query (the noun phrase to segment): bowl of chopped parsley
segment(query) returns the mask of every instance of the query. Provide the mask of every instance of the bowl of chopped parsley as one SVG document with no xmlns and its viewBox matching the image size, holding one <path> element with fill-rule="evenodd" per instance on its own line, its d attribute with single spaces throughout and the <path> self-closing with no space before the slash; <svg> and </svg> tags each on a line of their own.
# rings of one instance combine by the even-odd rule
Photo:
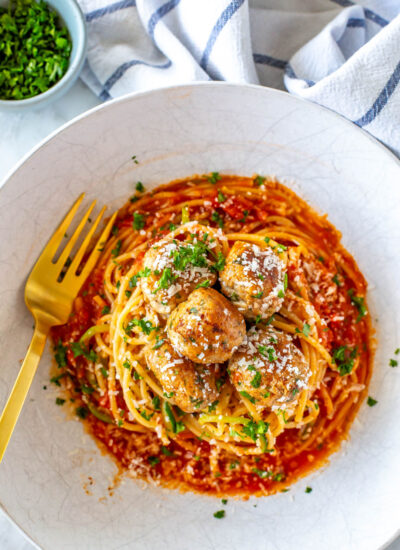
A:
<svg viewBox="0 0 400 550">
<path fill-rule="evenodd" d="M 78 77 L 84 62 L 86 51 L 86 31 L 84 17 L 76 1 L 71 0 L 0 0 L 0 109 L 11 109 L 18 110 L 29 107 L 41 106 L 58 98 L 69 89 Z"/>
</svg>

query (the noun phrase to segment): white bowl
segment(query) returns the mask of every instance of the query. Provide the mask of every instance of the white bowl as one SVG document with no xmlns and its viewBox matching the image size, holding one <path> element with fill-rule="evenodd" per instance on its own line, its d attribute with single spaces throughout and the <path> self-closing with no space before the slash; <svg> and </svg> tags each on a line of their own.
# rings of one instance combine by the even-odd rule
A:
<svg viewBox="0 0 400 550">
<path fill-rule="evenodd" d="M 103 456 L 77 420 L 66 419 L 63 408 L 54 406 L 55 391 L 49 384 L 50 353 L 44 356 L 0 470 L 0 500 L 5 511 L 42 549 L 112 549 L 205 550 L 322 548 L 354 550 L 380 549 L 394 536 L 400 525 L 400 439 L 398 429 L 400 414 L 400 368 L 390 368 L 387 363 L 400 343 L 400 287 L 398 280 L 400 269 L 400 169 L 398 161 L 384 148 L 359 129 L 327 110 L 277 91 L 259 87 L 206 83 L 131 95 L 98 108 L 68 124 L 27 157 L 7 181 L 0 193 L 0 342 L 2 353 L 0 376 L 0 407 L 4 404 L 32 333 L 32 321 L 23 303 L 24 281 L 42 248 L 75 197 L 82 191 L 114 206 L 123 204 L 139 179 L 148 187 L 180 177 L 213 171 L 247 175 L 256 173 L 275 175 L 321 212 L 327 212 L 331 221 L 342 231 L 344 245 L 352 252 L 370 284 L 369 303 L 377 331 L 378 347 L 370 393 L 379 403 L 373 408 L 363 405 L 351 431 L 351 438 L 332 459 L 329 466 L 294 485 L 288 493 L 245 502 L 229 499 L 224 520 L 215 520 L 212 513 L 221 508 L 219 499 L 149 487 L 143 491 L 140 484 L 127 479 L 110 498 L 106 490 L 117 469 L 107 456 Z M 83 487 L 89 476 L 94 480 L 88 496 Z M 312 485 L 313 493 L 305 494 L 305 485 Z M 130 160 L 136 154 L 139 165 Z"/>
</svg>

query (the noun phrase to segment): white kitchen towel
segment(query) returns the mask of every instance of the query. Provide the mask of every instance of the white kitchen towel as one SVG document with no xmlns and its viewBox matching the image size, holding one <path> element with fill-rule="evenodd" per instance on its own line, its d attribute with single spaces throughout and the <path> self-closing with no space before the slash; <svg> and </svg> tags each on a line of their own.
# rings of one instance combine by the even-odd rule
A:
<svg viewBox="0 0 400 550">
<path fill-rule="evenodd" d="M 88 55 L 82 78 L 101 99 L 106 100 L 129 92 L 199 80 L 226 80 L 231 82 L 252 83 L 283 89 L 335 110 L 365 129 L 400 155 L 400 0 L 272 0 L 79 0 L 87 21 L 88 33 Z"/>
</svg>

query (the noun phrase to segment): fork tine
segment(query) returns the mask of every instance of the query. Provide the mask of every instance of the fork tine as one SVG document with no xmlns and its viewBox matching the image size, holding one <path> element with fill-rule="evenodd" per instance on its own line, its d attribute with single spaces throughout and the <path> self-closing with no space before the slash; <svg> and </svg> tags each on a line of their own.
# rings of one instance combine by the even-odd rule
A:
<svg viewBox="0 0 400 550">
<path fill-rule="evenodd" d="M 93 201 L 86 212 L 76 229 L 72 236 L 66 245 L 62 253 L 56 263 L 58 265 L 62 268 L 66 262 L 70 254 L 72 249 L 80 235 L 88 219 L 96 204 L 96 201 Z"/>
<path fill-rule="evenodd" d="M 102 233 L 96 243 L 84 267 L 80 276 L 85 280 L 94 267 L 108 238 L 108 237 L 117 215 L 116 211 L 110 219 Z"/>
<path fill-rule="evenodd" d="M 86 193 L 82 193 L 75 202 L 67 214 L 54 233 L 44 250 L 45 255 L 51 259 L 53 258 L 65 234 L 67 229 L 72 221 Z"/>
</svg>

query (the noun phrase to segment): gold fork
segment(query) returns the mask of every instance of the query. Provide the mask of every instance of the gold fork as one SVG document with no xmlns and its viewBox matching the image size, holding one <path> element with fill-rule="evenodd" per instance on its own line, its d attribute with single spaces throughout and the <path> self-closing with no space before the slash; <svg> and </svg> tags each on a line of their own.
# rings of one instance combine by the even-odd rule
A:
<svg viewBox="0 0 400 550">
<path fill-rule="evenodd" d="M 57 261 L 53 261 L 56 253 L 66 235 L 66 231 L 73 219 L 84 197 L 83 193 L 76 201 L 59 226 L 43 251 L 28 278 L 25 289 L 25 303 L 35 319 L 34 333 L 28 350 L 10 395 L 0 418 L 0 463 L 17 421 L 44 349 L 45 343 L 51 327 L 66 323 L 71 312 L 74 299 L 91 271 L 94 267 L 111 230 L 116 214 L 112 216 L 95 245 L 91 253 L 82 266 L 82 260 L 90 242 L 103 215 L 106 207 L 102 209 L 71 261 L 70 256 L 74 246 L 82 232 L 97 201 L 91 204 L 76 228 Z"/>
</svg>

